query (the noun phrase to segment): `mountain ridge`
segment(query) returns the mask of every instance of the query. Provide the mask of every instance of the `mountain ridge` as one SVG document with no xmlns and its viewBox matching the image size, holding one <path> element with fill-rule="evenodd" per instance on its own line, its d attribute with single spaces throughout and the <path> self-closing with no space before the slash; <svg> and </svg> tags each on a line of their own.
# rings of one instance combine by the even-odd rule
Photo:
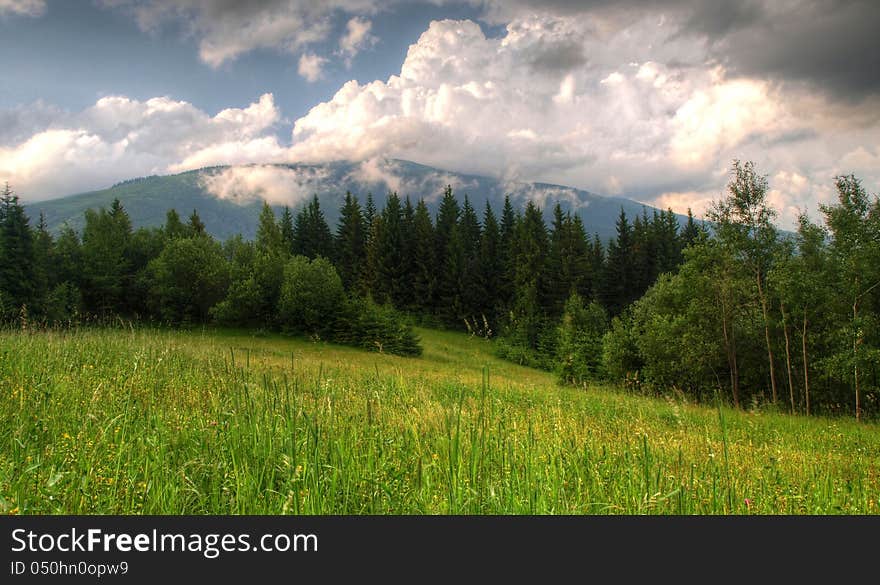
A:
<svg viewBox="0 0 880 585">
<path fill-rule="evenodd" d="M 622 207 L 631 221 L 638 213 L 652 214 L 656 207 L 620 197 L 606 197 L 584 190 L 557 184 L 540 182 L 505 181 L 487 176 L 449 171 L 399 159 L 372 159 L 362 162 L 338 161 L 317 164 L 297 163 L 211 166 L 169 175 L 153 175 L 120 181 L 107 188 L 26 204 L 26 209 L 33 222 L 43 212 L 49 230 L 56 232 L 66 223 L 78 231 L 83 227 L 85 210 L 108 206 L 117 198 L 127 210 L 135 228 L 161 226 L 168 210 L 174 208 L 184 218 L 196 209 L 210 234 L 222 240 L 240 233 L 247 239 L 254 237 L 262 201 L 266 199 L 278 213 L 288 204 L 294 212 L 316 193 L 329 225 L 334 229 L 345 194 L 348 190 L 364 204 L 368 193 L 372 194 L 377 208 L 381 209 L 389 192 L 396 192 L 414 202 L 423 197 L 433 215 L 446 186 L 450 184 L 460 203 L 466 196 L 481 217 L 488 201 L 498 216 L 505 196 L 509 195 L 514 206 L 521 209 L 530 198 L 541 208 L 549 225 L 556 201 L 565 209 L 579 215 L 588 234 L 596 234 L 604 241 L 614 237 L 616 221 Z M 687 221 L 685 216 L 677 215 L 680 222 Z"/>
</svg>

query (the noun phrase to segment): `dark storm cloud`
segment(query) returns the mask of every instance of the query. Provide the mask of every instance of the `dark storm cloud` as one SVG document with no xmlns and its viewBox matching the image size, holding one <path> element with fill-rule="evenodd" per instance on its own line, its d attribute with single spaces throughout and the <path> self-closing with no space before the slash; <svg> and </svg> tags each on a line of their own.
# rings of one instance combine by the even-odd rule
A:
<svg viewBox="0 0 880 585">
<path fill-rule="evenodd" d="M 860 1 L 815 1 L 799 3 L 795 9 L 769 14 L 770 18 L 732 32 L 718 39 L 710 39 L 712 54 L 725 65 L 731 74 L 766 77 L 779 80 L 805 82 L 837 98 L 849 101 L 857 101 L 867 96 L 880 93 L 880 44 L 877 36 L 880 29 L 880 4 L 874 0 Z"/>
<path fill-rule="evenodd" d="M 651 2 L 635 0 L 518 0 L 499 2 L 486 2 L 499 18 L 521 11 L 534 11 L 562 15 L 594 14 L 623 29 L 650 14 L 666 17 L 679 26 L 675 36 L 694 36 L 705 39 L 709 59 L 723 64 L 730 75 L 758 77 L 780 82 L 806 83 L 832 97 L 851 102 L 880 93 L 880 3 L 876 0 L 793 0 L 786 2 L 759 0 L 736 2 L 728 0 L 660 0 Z"/>
</svg>

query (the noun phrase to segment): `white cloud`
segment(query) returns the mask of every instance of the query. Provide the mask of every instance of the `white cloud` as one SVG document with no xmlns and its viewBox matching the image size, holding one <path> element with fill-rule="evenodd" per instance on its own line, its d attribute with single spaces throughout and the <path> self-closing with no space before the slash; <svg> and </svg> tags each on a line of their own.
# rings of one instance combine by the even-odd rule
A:
<svg viewBox="0 0 880 585">
<path fill-rule="evenodd" d="M 8 15 L 14 15 L 34 17 L 42 16 L 46 11 L 46 4 L 45 0 L 0 0 L 0 17 Z"/>
<path fill-rule="evenodd" d="M 691 205 L 697 213 L 722 194 L 732 158 L 753 159 L 761 172 L 770 175 L 773 200 L 779 204 L 781 223 L 793 227 L 798 207 L 810 207 L 832 195 L 827 189 L 835 173 L 846 172 L 844 163 L 863 169 L 869 190 L 880 178 L 875 161 L 880 126 L 875 118 L 843 128 L 840 114 L 822 98 L 793 88 L 783 89 L 764 80 L 731 77 L 708 59 L 702 43 L 675 36 L 677 29 L 649 17 L 624 28 L 604 27 L 602 22 L 583 15 L 575 19 L 529 16 L 512 21 L 501 38 L 487 38 L 476 23 L 469 21 L 435 21 L 409 49 L 399 75 L 370 83 L 346 82 L 331 100 L 317 105 L 294 123 L 291 159 L 315 162 L 339 159 L 367 160 L 376 157 L 396 157 L 463 172 L 487 174 L 510 180 L 546 181 L 658 204 L 683 212 Z M 804 177 L 810 189 L 789 177 Z"/>
<path fill-rule="evenodd" d="M 350 66 L 353 59 L 360 51 L 378 42 L 378 38 L 370 33 L 372 26 L 371 20 L 360 17 L 354 17 L 347 22 L 345 35 L 339 39 L 339 44 L 340 50 L 346 61 L 347 66 Z"/>
<path fill-rule="evenodd" d="M 372 14 L 382 8 L 382 3 L 377 0 L 326 0 L 319 2 L 308 0 L 260 0 L 253 2 L 231 2 L 227 0 L 99 0 L 105 7 L 125 10 L 133 16 L 140 28 L 146 31 L 155 31 L 168 21 L 182 22 L 191 34 L 199 39 L 199 55 L 203 61 L 213 67 L 217 67 L 246 53 L 258 49 L 272 49 L 295 54 L 311 44 L 326 40 L 333 30 L 332 20 L 336 12 L 359 15 Z M 354 51 L 369 40 L 369 21 L 355 17 L 354 30 L 350 21 L 346 37 L 356 44 L 349 46 Z M 361 30 L 365 22 L 367 30 Z"/>
<path fill-rule="evenodd" d="M 312 84 L 323 77 L 323 67 L 327 59 L 314 54 L 302 54 L 299 60 L 298 67 L 298 74 Z"/>
<path fill-rule="evenodd" d="M 216 164 L 264 163 L 283 160 L 287 152 L 269 132 L 280 118 L 271 94 L 264 94 L 259 101 L 243 109 L 230 108 L 211 116 L 188 103 L 161 97 L 140 101 L 121 96 L 110 96 L 98 100 L 95 105 L 77 114 L 62 114 L 26 139 L 10 144 L 0 145 L 0 180 L 9 181 L 24 200 L 44 199 L 107 186 L 116 181 L 149 174 L 174 172 Z"/>
<path fill-rule="evenodd" d="M 207 191 L 216 197 L 242 204 L 261 199 L 272 205 L 287 205 L 293 208 L 304 202 L 314 194 L 329 174 L 326 170 L 318 168 L 293 168 L 268 165 L 257 165 L 253 166 L 234 166 L 214 172 L 206 171 L 201 178 L 201 183 Z"/>
</svg>

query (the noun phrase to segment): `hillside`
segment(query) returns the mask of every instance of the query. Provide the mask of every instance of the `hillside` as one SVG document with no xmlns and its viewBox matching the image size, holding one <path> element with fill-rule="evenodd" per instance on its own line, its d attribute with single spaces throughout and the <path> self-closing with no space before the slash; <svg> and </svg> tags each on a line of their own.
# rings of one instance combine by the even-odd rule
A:
<svg viewBox="0 0 880 585">
<path fill-rule="evenodd" d="M 0 393 L 0 440 L 12 447 L 8 457 L 0 458 L 0 513 L 137 514 L 559 514 L 606 513 L 877 514 L 880 442 L 875 426 L 852 421 L 697 406 L 678 400 L 643 397 L 600 385 L 584 390 L 558 387 L 551 375 L 501 361 L 493 355 L 492 342 L 458 333 L 419 330 L 426 351 L 420 358 L 401 358 L 284 336 L 204 329 L 189 331 L 82 329 L 28 334 L 0 330 L 6 358 L 0 362 L 0 380 L 9 391 Z"/>
<path fill-rule="evenodd" d="M 449 183 L 461 200 L 465 194 L 481 215 L 488 200 L 498 214 L 506 194 L 510 195 L 514 206 L 522 207 L 529 198 L 539 204 L 549 222 L 556 202 L 580 215 L 588 234 L 598 234 L 604 241 L 615 235 L 615 222 L 622 207 L 631 219 L 642 212 L 647 206 L 628 199 L 605 197 L 574 188 L 543 183 L 505 182 L 489 177 L 454 173 L 402 160 L 375 160 L 362 163 L 338 162 L 316 165 L 265 165 L 242 167 L 214 167 L 167 176 L 153 176 L 126 181 L 105 189 L 27 205 L 28 215 L 34 219 L 44 212 L 50 230 L 56 231 L 66 222 L 78 229 L 82 227 L 84 210 L 108 205 L 117 197 L 130 214 L 135 227 L 162 225 L 168 209 L 174 207 L 184 218 L 196 209 L 211 234 L 221 239 L 240 233 L 249 239 L 254 235 L 263 196 L 279 211 L 286 204 L 295 209 L 311 196 L 317 193 L 330 226 L 335 226 L 338 211 L 347 190 L 358 196 L 363 202 L 369 192 L 373 194 L 377 207 L 382 208 L 387 193 L 393 190 L 414 200 L 424 197 L 431 212 L 435 213 L 444 188 Z"/>
</svg>

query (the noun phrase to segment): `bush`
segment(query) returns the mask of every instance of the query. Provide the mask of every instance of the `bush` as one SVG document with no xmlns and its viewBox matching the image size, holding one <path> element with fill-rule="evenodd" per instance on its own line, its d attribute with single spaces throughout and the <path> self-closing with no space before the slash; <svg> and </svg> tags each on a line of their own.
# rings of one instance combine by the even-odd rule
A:
<svg viewBox="0 0 880 585">
<path fill-rule="evenodd" d="M 278 316 L 277 311 L 286 260 L 281 255 L 254 252 L 253 246 L 242 244 L 231 251 L 227 250 L 227 255 L 231 255 L 232 272 L 235 276 L 226 298 L 212 309 L 212 315 L 221 324 L 239 326 L 276 328 Z"/>
<path fill-rule="evenodd" d="M 167 243 L 159 256 L 148 264 L 148 276 L 150 283 L 150 303 L 155 311 L 161 318 L 173 323 L 205 322 L 208 318 L 210 309 L 226 295 L 230 274 L 228 263 L 224 257 L 220 246 L 210 237 L 173 239 Z"/>
<path fill-rule="evenodd" d="M 557 357 L 555 370 L 561 382 L 567 384 L 584 385 L 588 380 L 598 378 L 602 359 L 602 337 L 607 327 L 607 316 L 603 308 L 595 301 L 586 306 L 579 295 L 573 294 L 567 301 L 558 331 Z"/>
<path fill-rule="evenodd" d="M 279 322 L 285 331 L 315 335 L 324 335 L 331 332 L 342 308 L 345 294 L 341 279 L 331 263 L 322 257 L 311 260 L 304 256 L 294 256 L 285 264 L 278 309 Z"/>
<path fill-rule="evenodd" d="M 404 356 L 419 356 L 422 352 L 420 342 L 412 327 L 404 316 L 389 305 L 380 305 L 367 298 L 354 298 L 346 301 L 344 307 L 337 320 L 333 338 L 336 342 L 378 352 Z"/>
</svg>

